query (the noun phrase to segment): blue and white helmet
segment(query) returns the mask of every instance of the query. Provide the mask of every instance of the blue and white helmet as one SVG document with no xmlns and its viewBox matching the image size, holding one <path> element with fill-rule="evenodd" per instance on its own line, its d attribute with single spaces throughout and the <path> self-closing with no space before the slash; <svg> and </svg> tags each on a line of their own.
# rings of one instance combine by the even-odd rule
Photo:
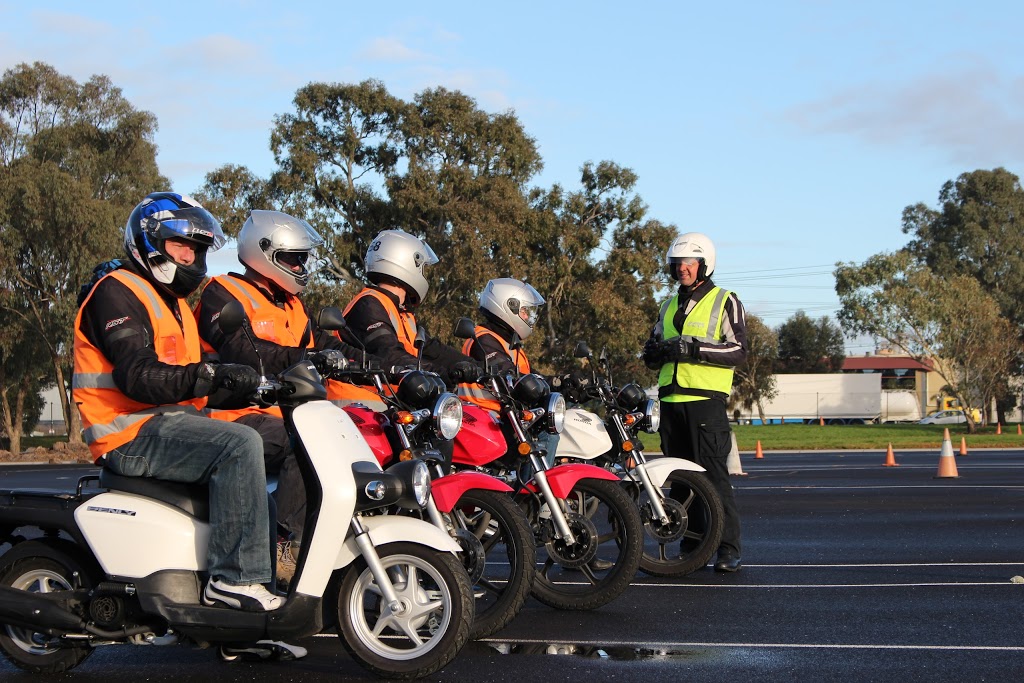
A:
<svg viewBox="0 0 1024 683">
<path fill-rule="evenodd" d="M 207 271 L 206 256 L 207 251 L 215 251 L 225 244 L 226 239 L 218 221 L 195 200 L 188 196 L 169 192 L 151 193 L 134 208 L 125 226 L 124 243 L 127 257 L 157 288 L 175 297 L 184 298 L 196 290 L 202 283 Z M 187 266 L 176 263 L 165 250 L 165 241 L 171 238 L 183 239 L 195 244 L 195 261 Z"/>
</svg>

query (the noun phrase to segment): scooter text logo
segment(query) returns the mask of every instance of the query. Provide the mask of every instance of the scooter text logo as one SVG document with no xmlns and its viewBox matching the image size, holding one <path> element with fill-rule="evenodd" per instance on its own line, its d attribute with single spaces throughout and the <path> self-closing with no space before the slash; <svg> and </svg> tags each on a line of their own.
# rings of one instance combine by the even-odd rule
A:
<svg viewBox="0 0 1024 683">
<path fill-rule="evenodd" d="M 94 506 L 88 506 L 86 511 L 129 516 L 136 516 L 136 511 Z"/>
</svg>

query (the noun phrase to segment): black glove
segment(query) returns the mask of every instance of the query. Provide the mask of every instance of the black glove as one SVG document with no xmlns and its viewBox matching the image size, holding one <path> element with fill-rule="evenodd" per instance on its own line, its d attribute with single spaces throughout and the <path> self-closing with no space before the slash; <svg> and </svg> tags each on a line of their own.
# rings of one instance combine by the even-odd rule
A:
<svg viewBox="0 0 1024 683">
<path fill-rule="evenodd" d="M 457 361 L 448 373 L 449 377 L 455 384 L 473 382 L 482 375 L 482 370 L 477 364 L 467 361 Z"/>
<path fill-rule="evenodd" d="M 260 383 L 260 374 L 250 366 L 242 364 L 221 364 L 214 366 L 213 389 L 223 388 L 237 394 L 253 394 Z"/>
<path fill-rule="evenodd" d="M 659 342 L 662 349 L 662 362 L 675 362 L 695 360 L 699 352 L 699 343 L 680 336 Z"/>
<path fill-rule="evenodd" d="M 643 348 L 642 357 L 645 366 L 651 369 L 657 369 L 664 363 L 662 342 L 654 337 L 650 337 L 646 341 Z"/>
<path fill-rule="evenodd" d="M 581 403 L 585 401 L 587 396 L 587 389 L 591 384 L 591 379 L 583 375 L 573 373 L 569 373 L 556 378 L 558 381 L 558 390 L 570 401 L 574 403 Z"/>
<path fill-rule="evenodd" d="M 344 370 L 348 367 L 348 361 L 345 355 L 342 351 L 334 349 L 325 349 L 314 353 L 309 359 L 322 377 L 330 377 L 334 372 Z"/>
</svg>

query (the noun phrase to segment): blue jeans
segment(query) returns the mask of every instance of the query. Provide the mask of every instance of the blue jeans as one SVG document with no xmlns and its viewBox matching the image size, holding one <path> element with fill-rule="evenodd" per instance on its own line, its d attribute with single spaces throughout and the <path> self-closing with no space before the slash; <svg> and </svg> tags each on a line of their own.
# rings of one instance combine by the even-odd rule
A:
<svg viewBox="0 0 1024 683">
<path fill-rule="evenodd" d="M 257 431 L 242 425 L 189 414 L 157 415 L 146 422 L 135 439 L 105 455 L 106 467 L 120 475 L 147 477 L 176 482 L 206 484 L 210 492 L 210 538 L 207 556 L 208 573 L 229 584 L 238 585 L 270 582 L 272 574 L 269 550 L 269 523 L 262 441 Z"/>
</svg>

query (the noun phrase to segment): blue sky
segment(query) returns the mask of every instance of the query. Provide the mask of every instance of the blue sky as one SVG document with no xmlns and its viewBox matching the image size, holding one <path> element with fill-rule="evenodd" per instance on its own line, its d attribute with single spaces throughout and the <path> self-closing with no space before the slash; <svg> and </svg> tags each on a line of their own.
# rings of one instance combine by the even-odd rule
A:
<svg viewBox="0 0 1024 683">
<path fill-rule="evenodd" d="M 311 81 L 355 82 L 374 77 L 403 99 L 437 85 L 462 90 L 490 113 L 512 109 L 537 142 L 546 167 L 535 183 L 576 188 L 582 163 L 607 159 L 635 170 L 651 217 L 709 234 L 719 247 L 717 281 L 736 290 L 748 309 L 775 327 L 800 309 L 813 317 L 836 314 L 832 267 L 905 245 L 899 221 L 904 207 L 921 201 L 934 206 L 942 184 L 969 170 L 1002 166 L 1019 175 L 1024 169 L 1024 52 L 1019 46 L 1024 4 L 994 1 L 701 3 L 685 2 L 480 2 L 292 3 L 252 1 L 157 4 L 105 1 L 13 3 L 0 0 L 0 68 L 40 60 L 81 81 L 96 73 L 107 74 L 133 104 L 157 115 L 160 169 L 186 194 L 200 186 L 206 172 L 226 163 L 244 164 L 263 176 L 274 166 L 268 143 L 273 116 L 290 111 L 295 90 Z M 851 340 L 849 354 L 870 350 L 865 340 Z"/>
</svg>

